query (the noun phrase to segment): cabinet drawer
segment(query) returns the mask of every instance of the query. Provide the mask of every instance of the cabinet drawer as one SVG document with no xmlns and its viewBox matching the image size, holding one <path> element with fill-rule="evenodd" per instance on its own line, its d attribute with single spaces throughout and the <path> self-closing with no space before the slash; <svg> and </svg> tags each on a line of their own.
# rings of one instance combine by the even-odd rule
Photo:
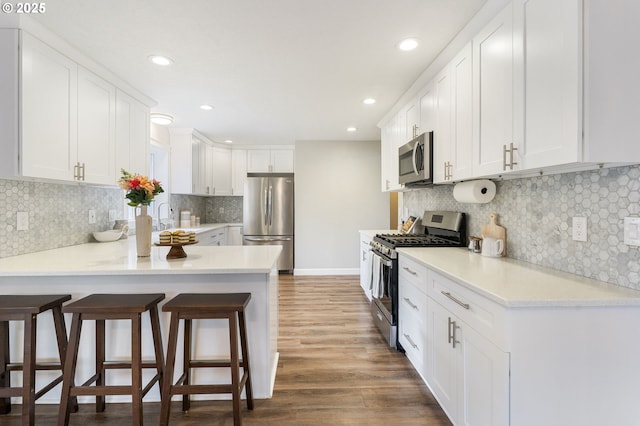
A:
<svg viewBox="0 0 640 426">
<path fill-rule="evenodd" d="M 417 286 L 407 282 L 401 282 L 399 285 L 399 301 L 398 306 L 399 312 L 406 313 L 412 316 L 415 322 L 421 326 L 426 328 L 427 310 L 427 302 L 428 298 Z"/>
<path fill-rule="evenodd" d="M 443 276 L 430 270 L 429 281 L 429 291 L 432 298 L 461 319 L 471 327 L 489 339 L 500 348 L 504 348 L 505 331 L 502 327 L 505 323 L 505 312 L 503 308 L 482 296 Z"/>
<path fill-rule="evenodd" d="M 415 285 L 421 291 L 425 294 L 427 294 L 427 287 L 428 269 L 422 264 L 404 256 L 400 255 L 398 261 L 399 274 L 398 272 L 399 282 L 409 282 Z"/>
<path fill-rule="evenodd" d="M 427 330 L 425 326 L 418 321 L 416 315 L 405 310 L 400 312 L 399 317 L 399 324 L 398 339 L 405 351 L 406 355 L 416 370 L 424 380 L 425 376 L 425 366 L 426 336 Z"/>
</svg>

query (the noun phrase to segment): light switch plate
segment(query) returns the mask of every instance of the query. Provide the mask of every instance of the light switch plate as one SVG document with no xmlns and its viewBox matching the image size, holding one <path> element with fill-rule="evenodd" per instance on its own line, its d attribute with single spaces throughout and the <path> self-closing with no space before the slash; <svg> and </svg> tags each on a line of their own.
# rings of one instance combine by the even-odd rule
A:
<svg viewBox="0 0 640 426">
<path fill-rule="evenodd" d="M 632 246 L 640 246 L 640 217 L 624 217 L 624 244 Z"/>
</svg>

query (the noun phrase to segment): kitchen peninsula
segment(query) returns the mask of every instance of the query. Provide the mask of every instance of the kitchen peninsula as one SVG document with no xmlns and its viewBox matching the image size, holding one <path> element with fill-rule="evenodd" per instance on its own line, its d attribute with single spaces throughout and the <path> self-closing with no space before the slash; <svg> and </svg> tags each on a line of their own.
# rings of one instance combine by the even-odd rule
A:
<svg viewBox="0 0 640 426">
<path fill-rule="evenodd" d="M 167 296 L 161 305 L 179 293 L 232 292 L 251 292 L 252 298 L 246 312 L 254 398 L 268 398 L 272 396 L 278 359 L 277 345 L 278 329 L 278 273 L 276 267 L 282 248 L 276 246 L 210 246 L 190 245 L 185 248 L 187 258 L 166 260 L 169 247 L 152 246 L 151 257 L 137 258 L 134 238 L 106 243 L 90 243 L 0 259 L 0 294 L 71 294 L 73 300 L 95 293 L 163 293 Z M 219 320 L 200 320 L 194 323 L 195 348 L 193 352 L 196 357 L 228 357 L 228 331 L 226 322 Z M 107 359 L 127 358 L 130 353 L 129 326 L 113 320 L 107 327 Z M 38 319 L 38 359 L 57 360 L 57 352 L 51 314 L 43 314 Z M 94 349 L 89 339 L 82 337 L 76 378 L 83 380 L 91 376 L 94 359 Z M 143 314 L 143 358 L 153 358 L 153 350 L 148 314 Z M 216 372 L 204 371 L 195 376 L 223 383 L 228 381 L 228 370 Z M 12 329 L 11 359 L 21 359 L 21 334 Z M 128 372 L 120 372 L 116 370 L 107 377 L 108 382 L 129 382 Z M 161 313 L 161 327 L 165 349 L 168 334 L 169 316 Z M 54 389 L 39 401 L 54 403 L 59 402 L 59 389 Z M 160 401 L 159 393 L 156 385 L 146 397 L 144 401 Z M 56 372 L 41 372 L 38 377 L 44 381 L 54 376 Z M 83 328 L 88 336 L 93 333 L 94 325 L 90 321 Z M 110 401 L 126 401 L 125 397 L 111 397 Z M 179 353 L 175 364 L 180 365 L 182 361 Z M 71 317 L 66 316 L 68 331 Z M 89 397 L 79 402 L 92 401 Z"/>
</svg>

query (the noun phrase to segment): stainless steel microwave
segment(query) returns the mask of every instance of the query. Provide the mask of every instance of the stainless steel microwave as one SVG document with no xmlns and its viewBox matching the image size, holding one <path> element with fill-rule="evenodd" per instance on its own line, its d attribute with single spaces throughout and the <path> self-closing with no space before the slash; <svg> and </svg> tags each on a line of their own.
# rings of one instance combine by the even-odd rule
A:
<svg viewBox="0 0 640 426">
<path fill-rule="evenodd" d="M 429 132 L 423 133 L 410 141 L 399 148 L 399 183 L 409 187 L 412 186 L 425 186 L 433 183 L 433 131 Z"/>
</svg>

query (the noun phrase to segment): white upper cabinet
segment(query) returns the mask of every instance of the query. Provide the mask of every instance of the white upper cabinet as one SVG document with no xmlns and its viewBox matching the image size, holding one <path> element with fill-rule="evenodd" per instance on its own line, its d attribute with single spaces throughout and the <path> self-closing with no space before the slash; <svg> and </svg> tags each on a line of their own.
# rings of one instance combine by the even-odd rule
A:
<svg viewBox="0 0 640 426">
<path fill-rule="evenodd" d="M 232 195 L 232 165 L 231 150 L 227 148 L 213 146 L 212 149 L 211 166 L 212 172 L 211 191 L 212 195 Z"/>
<path fill-rule="evenodd" d="M 115 166 L 116 100 L 116 90 L 114 86 L 101 78 L 79 66 L 78 71 L 78 139 L 77 158 L 82 168 L 82 180 L 87 182 L 103 184 L 114 184 L 116 181 Z"/>
<path fill-rule="evenodd" d="M 243 149 L 233 149 L 231 153 L 231 161 L 232 183 L 232 195 L 243 195 L 244 191 L 244 187 L 247 177 L 247 151 Z"/>
<path fill-rule="evenodd" d="M 76 63 L 23 31 L 20 36 L 21 48 L 20 98 L 21 104 L 20 115 L 21 131 L 20 140 L 7 140 L 2 143 L 15 144 L 21 147 L 19 174 L 24 177 L 43 178 L 72 181 L 79 171 L 77 167 L 78 139 L 77 113 L 78 101 L 78 68 Z"/>
<path fill-rule="evenodd" d="M 272 149 L 251 149 L 247 150 L 247 171 L 250 173 L 294 173 L 294 152 L 293 148 L 282 148 Z"/>
<path fill-rule="evenodd" d="M 406 131 L 406 115 L 404 110 L 397 114 L 381 128 L 381 188 L 383 192 L 392 191 L 398 191 L 402 189 L 402 185 L 399 184 L 399 174 L 398 151 L 399 146 L 407 142 L 405 139 Z"/>
<path fill-rule="evenodd" d="M 506 150 L 514 143 L 513 126 L 513 51 L 512 6 L 510 2 L 473 40 L 473 61 L 474 73 L 473 91 L 474 97 L 473 106 L 474 128 L 473 151 L 473 174 L 477 176 L 490 175 L 503 172 L 508 167 L 503 160 Z M 517 154 L 513 162 L 517 162 Z"/>
<path fill-rule="evenodd" d="M 119 172 L 118 164 L 131 165 L 126 162 L 143 155 L 141 172 L 146 172 L 149 135 L 148 118 L 148 106 L 138 103 L 133 114 L 118 128 L 118 122 L 125 114 L 117 110 L 116 85 L 89 69 L 72 59 L 79 55 L 66 46 L 60 51 L 20 29 L 1 29 L 0 34 L 0 80 L 2 80 L 3 96 L 0 101 L 3 157 L 0 161 L 2 177 L 20 177 L 62 181 L 72 181 L 115 186 Z M 134 147 L 135 153 L 123 153 L 123 148 L 131 139 L 142 142 Z M 62 42 L 55 39 L 52 46 L 59 46 Z"/>
<path fill-rule="evenodd" d="M 132 173 L 148 174 L 150 125 L 149 122 L 149 109 L 143 104 L 120 90 L 116 90 L 116 160 L 115 168 L 116 176 L 120 176 L 120 169 L 124 169 Z"/>
<path fill-rule="evenodd" d="M 434 145 L 433 149 L 434 153 L 433 165 L 434 169 L 434 183 L 440 183 L 444 182 L 448 179 L 451 160 L 451 113 L 452 109 L 451 100 L 451 78 L 450 67 L 448 66 L 434 78 L 435 96 L 435 101 L 434 106 L 436 114 L 436 124 L 434 134 Z"/>
<path fill-rule="evenodd" d="M 469 178 L 473 175 L 473 99 L 472 82 L 473 78 L 472 55 L 472 46 L 470 42 L 453 60 L 450 65 L 451 79 L 451 132 L 450 139 L 451 143 L 450 152 L 451 163 L 448 172 L 449 179 L 458 180 Z"/>
<path fill-rule="evenodd" d="M 582 135 L 582 76 L 581 34 L 582 13 L 580 0 L 568 0 L 560 2 L 549 0 L 514 0 L 514 109 L 514 128 L 518 149 L 517 155 L 523 169 L 539 168 L 582 161 L 581 143 Z"/>
</svg>

